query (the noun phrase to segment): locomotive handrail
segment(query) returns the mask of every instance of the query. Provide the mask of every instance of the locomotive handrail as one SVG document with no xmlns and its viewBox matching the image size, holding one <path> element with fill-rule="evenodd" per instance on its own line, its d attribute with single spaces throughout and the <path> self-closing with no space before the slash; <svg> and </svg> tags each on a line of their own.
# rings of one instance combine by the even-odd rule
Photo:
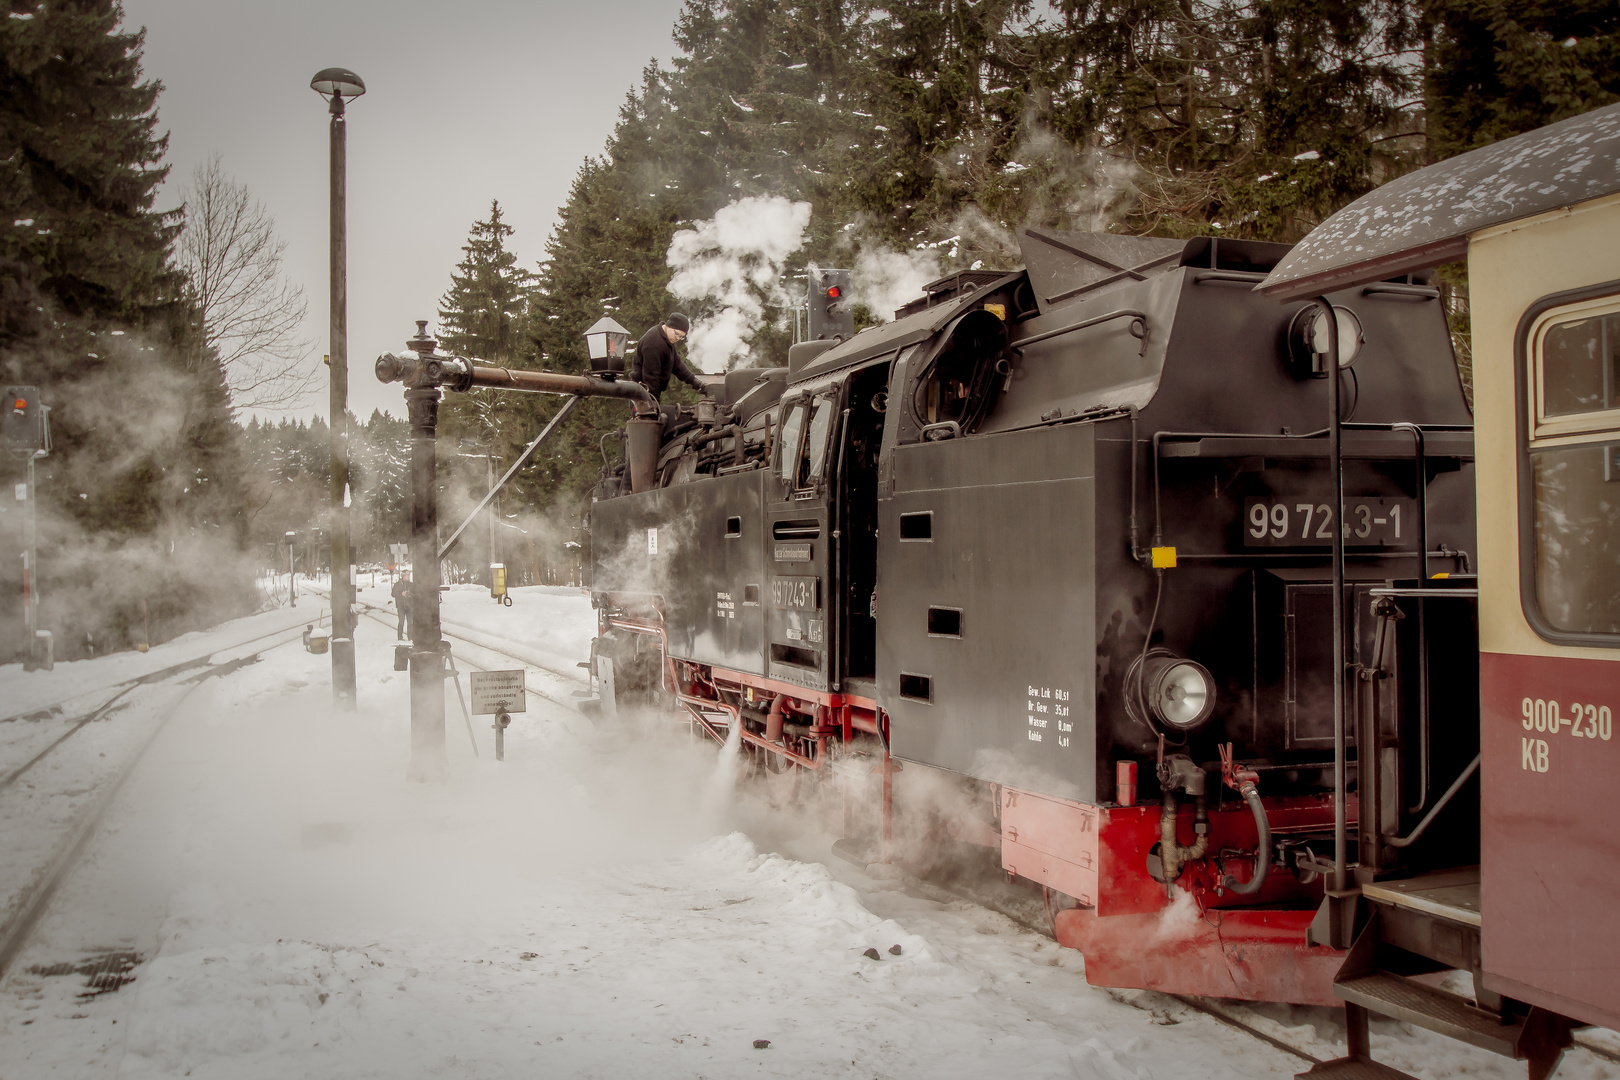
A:
<svg viewBox="0 0 1620 1080">
<path fill-rule="evenodd" d="M 1149 334 L 1148 313 L 1135 309 L 1122 309 L 1053 330 L 1043 332 L 1010 345 L 1011 350 L 1022 355 L 1024 348 L 1059 336 L 1084 329 L 1110 321 L 1128 317 L 1133 320 L 1130 330 L 1131 335 L 1143 342 L 1138 355 L 1144 355 Z"/>
<path fill-rule="evenodd" d="M 1262 281 L 1268 276 L 1268 272 L 1255 272 L 1224 270 L 1206 270 L 1193 273 L 1192 277 L 1194 284 L 1200 284 L 1206 281 L 1211 281 L 1250 284 Z"/>
<path fill-rule="evenodd" d="M 1323 431 L 1289 435 L 1263 433 L 1165 432 L 1173 448 L 1164 451 L 1165 457 L 1280 456 L 1326 456 L 1327 448 Z M 1404 423 L 1369 425 L 1344 424 L 1346 430 L 1391 431 L 1415 428 L 1438 436 L 1455 436 L 1472 433 L 1472 427 L 1457 425 L 1410 425 Z M 1342 452 L 1348 457 L 1372 457 L 1385 456 L 1384 446 L 1362 438 L 1345 445 Z M 1456 457 L 1465 453 L 1458 440 L 1445 440 L 1437 452 L 1439 457 Z M 1271 446 L 1222 446 L 1223 441 L 1250 443 L 1271 443 Z"/>
<path fill-rule="evenodd" d="M 1469 765 L 1458 777 L 1413 830 L 1410 834 L 1404 837 L 1384 837 L 1384 843 L 1397 848 L 1403 848 L 1409 846 L 1416 841 L 1473 774 L 1479 769 L 1481 762 L 1481 755 L 1477 754 Z"/>
<path fill-rule="evenodd" d="M 1380 282 L 1363 286 L 1359 293 L 1363 296 L 1381 295 L 1419 299 L 1438 299 L 1440 295 L 1439 289 L 1433 287 L 1391 282 Z"/>
<path fill-rule="evenodd" d="M 949 438 L 956 438 L 962 435 L 960 424 L 953 420 L 947 420 L 926 425 L 919 432 L 920 437 L 927 441 L 939 441 L 930 437 L 932 433 L 947 433 Z"/>
</svg>

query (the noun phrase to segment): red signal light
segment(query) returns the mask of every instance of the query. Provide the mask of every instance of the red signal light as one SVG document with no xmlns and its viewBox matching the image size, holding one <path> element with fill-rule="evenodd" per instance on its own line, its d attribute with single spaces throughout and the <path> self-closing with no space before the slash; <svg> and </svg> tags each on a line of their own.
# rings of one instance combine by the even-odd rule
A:
<svg viewBox="0 0 1620 1080">
<path fill-rule="evenodd" d="M 828 288 L 826 294 L 829 299 L 835 300 L 841 297 L 841 289 L 836 285 Z"/>
<path fill-rule="evenodd" d="M 13 408 L 18 411 L 26 411 L 28 403 L 26 399 L 19 398 L 14 400 Z"/>
</svg>

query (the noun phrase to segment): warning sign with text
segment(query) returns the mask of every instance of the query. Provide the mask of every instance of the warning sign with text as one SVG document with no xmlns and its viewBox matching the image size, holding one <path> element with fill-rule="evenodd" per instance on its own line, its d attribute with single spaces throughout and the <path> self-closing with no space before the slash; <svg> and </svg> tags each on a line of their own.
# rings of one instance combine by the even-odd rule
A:
<svg viewBox="0 0 1620 1080">
<path fill-rule="evenodd" d="M 471 710 L 474 715 L 493 715 L 503 709 L 509 713 L 526 712 L 525 673 L 523 669 L 493 671 L 470 672 Z"/>
</svg>

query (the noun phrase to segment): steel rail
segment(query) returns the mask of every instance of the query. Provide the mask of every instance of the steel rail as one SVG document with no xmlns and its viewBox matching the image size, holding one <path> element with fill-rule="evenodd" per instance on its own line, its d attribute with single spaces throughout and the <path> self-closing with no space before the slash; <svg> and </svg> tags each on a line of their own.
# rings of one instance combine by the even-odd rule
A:
<svg viewBox="0 0 1620 1080">
<path fill-rule="evenodd" d="M 211 656 L 244 648 L 271 637 L 288 633 L 301 633 L 301 627 L 285 627 L 213 651 L 204 655 L 176 663 L 167 667 L 112 683 L 99 689 L 126 692 L 138 685 L 160 682 L 174 675 L 190 669 L 208 666 L 207 661 Z M 81 691 L 52 702 L 40 705 L 0 718 L 0 723 L 46 717 L 66 704 L 94 691 Z"/>
<path fill-rule="evenodd" d="M 70 720 L 70 727 L 26 762 L 0 779 L 0 792 L 5 790 L 53 751 L 88 725 L 100 719 L 115 707 L 123 698 L 142 685 L 155 685 L 199 667 L 204 669 L 194 677 L 199 679 L 227 673 L 242 665 L 242 660 L 229 661 L 216 665 L 208 665 L 206 656 L 198 660 L 185 662 L 133 680 L 96 708 L 74 720 Z M 223 653 L 246 647 L 268 638 L 291 634 L 287 641 L 268 645 L 261 652 L 295 640 L 301 632 L 295 628 L 277 631 L 219 651 Z M 251 658 L 256 658 L 260 652 L 249 654 Z"/>
<path fill-rule="evenodd" d="M 515 655 L 470 639 L 447 627 L 441 622 L 441 632 L 444 637 L 456 639 L 469 646 L 499 656 L 503 656 L 522 666 L 533 667 L 565 680 L 572 680 L 572 675 L 536 661 Z M 579 715 L 585 716 L 577 702 L 555 696 L 529 686 L 525 683 L 525 689 L 527 693 L 565 708 Z M 394 628 L 392 620 L 381 614 L 385 609 L 361 601 L 361 614 L 390 629 Z M 481 666 L 469 661 L 470 665 L 481 670 L 492 670 Z"/>
<path fill-rule="evenodd" d="M 103 783 L 91 806 L 70 826 L 67 839 L 59 846 L 45 875 L 26 896 L 16 916 L 0 929 L 0 979 L 4 976 L 94 835 L 128 779 L 152 745 L 184 703 L 209 677 L 234 671 L 239 663 L 230 662 L 212 666 L 190 681 L 192 685 L 170 703 L 162 715 L 113 777 Z M 94 712 L 98 715 L 140 684 L 157 685 L 162 681 L 148 676 L 125 689 Z M 7 778 L 7 785 L 67 738 L 63 736 L 26 765 Z M 217 651 L 226 653 L 287 632 L 283 630 Z M 183 670 L 170 672 L 171 678 L 196 664 L 175 665 Z M 292 642 L 287 641 L 265 646 L 260 653 Z M 83 729 L 88 719 L 77 724 L 68 736 Z"/>
</svg>

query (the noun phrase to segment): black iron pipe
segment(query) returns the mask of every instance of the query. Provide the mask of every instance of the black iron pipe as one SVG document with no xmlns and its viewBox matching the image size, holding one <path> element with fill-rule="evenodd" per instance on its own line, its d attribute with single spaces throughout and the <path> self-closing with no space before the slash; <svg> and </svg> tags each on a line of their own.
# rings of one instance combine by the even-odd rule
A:
<svg viewBox="0 0 1620 1080">
<path fill-rule="evenodd" d="M 657 402 L 643 385 L 629 380 L 608 380 L 601 377 L 520 370 L 483 365 L 472 359 L 441 354 L 429 349 L 426 353 L 382 354 L 375 363 L 375 374 L 384 384 L 399 381 L 411 385 L 440 385 L 460 393 L 475 387 L 483 387 L 584 397 L 613 397 L 631 400 L 647 410 L 656 410 Z"/>
<path fill-rule="evenodd" d="M 413 575 L 409 600 L 411 610 L 410 625 L 412 644 L 409 658 L 411 707 L 411 754 L 408 775 L 413 780 L 438 781 L 445 777 L 447 766 L 445 741 L 444 654 L 441 647 L 440 602 L 440 569 L 437 540 L 436 447 L 437 414 L 441 391 L 435 387 L 414 387 L 404 391 L 412 430 L 410 463 L 412 495 L 410 547 Z"/>
<path fill-rule="evenodd" d="M 454 389 L 462 390 L 472 387 L 500 388 L 528 392 L 567 394 L 582 397 L 615 397 L 635 401 L 649 408 L 656 408 L 657 402 L 643 385 L 629 380 L 608 380 L 589 376 L 520 370 L 480 365 L 473 361 L 464 385 L 455 385 Z"/>
<path fill-rule="evenodd" d="M 1334 801 L 1334 861 L 1333 890 L 1344 892 L 1348 881 L 1347 786 L 1346 766 L 1347 752 L 1345 704 L 1344 561 L 1344 488 L 1342 466 L 1340 399 L 1340 347 L 1336 311 L 1324 295 L 1315 300 L 1327 320 L 1328 356 L 1329 455 L 1334 487 L 1334 525 L 1331 529 L 1333 590 L 1331 600 L 1332 640 L 1333 733 L 1335 754 Z"/>
</svg>

